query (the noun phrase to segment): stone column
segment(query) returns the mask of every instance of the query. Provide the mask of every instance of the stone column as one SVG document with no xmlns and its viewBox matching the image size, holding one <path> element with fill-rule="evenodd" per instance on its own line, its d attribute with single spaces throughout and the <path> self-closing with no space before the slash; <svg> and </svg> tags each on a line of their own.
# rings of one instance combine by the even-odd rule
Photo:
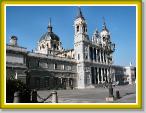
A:
<svg viewBox="0 0 146 113">
<path fill-rule="evenodd" d="M 102 58 L 101 60 L 102 55 L 101 50 L 99 51 L 100 63 L 102 63 Z"/>
<path fill-rule="evenodd" d="M 109 78 L 110 74 L 109 76 L 110 72 L 109 74 L 109 69 L 107 69 L 107 79 L 109 83 Z"/>
<path fill-rule="evenodd" d="M 94 56 L 94 48 L 92 46 L 92 55 L 93 61 L 95 61 Z"/>
<path fill-rule="evenodd" d="M 98 76 L 97 74 L 98 80 L 98 85 L 100 81 L 99 78 L 100 74 L 99 76 L 99 67 L 98 69 L 97 67 L 98 73 L 97 72 Z"/>
<path fill-rule="evenodd" d="M 60 82 L 62 85 L 62 77 L 60 77 Z"/>
<path fill-rule="evenodd" d="M 101 81 L 103 84 L 103 71 L 101 67 Z"/>
<path fill-rule="evenodd" d="M 90 49 L 88 45 L 88 59 L 90 62 Z"/>
<path fill-rule="evenodd" d="M 108 64 L 107 53 L 105 53 L 105 56 L 106 62 L 104 63 Z"/>
<path fill-rule="evenodd" d="M 68 80 L 66 81 L 67 87 L 66 85 L 67 89 L 70 89 L 70 85 L 69 80 L 71 78 L 65 78 Z"/>
<path fill-rule="evenodd" d="M 100 62 L 101 64 L 103 59 L 102 55 L 102 51 L 100 51 Z"/>
<path fill-rule="evenodd" d="M 103 58 L 103 65 L 105 62 L 104 50 L 102 54 Z"/>
<path fill-rule="evenodd" d="M 98 62 L 98 53 L 97 55 L 98 52 L 96 48 L 96 62 Z"/>
</svg>

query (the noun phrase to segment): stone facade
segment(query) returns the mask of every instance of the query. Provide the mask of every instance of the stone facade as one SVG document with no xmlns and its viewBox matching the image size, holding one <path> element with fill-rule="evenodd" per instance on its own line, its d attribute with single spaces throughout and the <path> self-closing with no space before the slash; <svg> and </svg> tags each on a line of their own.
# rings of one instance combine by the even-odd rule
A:
<svg viewBox="0 0 146 113">
<path fill-rule="evenodd" d="M 51 20 L 49 21 L 48 30 L 40 39 L 37 44 L 37 48 L 34 52 L 29 52 L 26 48 L 18 46 L 17 41 L 17 36 L 12 36 L 9 44 L 6 45 L 6 53 L 7 79 L 12 78 L 19 79 L 26 83 L 30 88 L 36 88 L 41 89 L 39 88 L 54 89 L 52 88 L 63 89 L 61 88 L 68 89 L 79 88 L 79 89 L 96 87 L 99 83 L 100 84 L 108 83 L 110 78 L 114 81 L 118 81 L 123 82 L 124 73 L 124 67 L 112 65 L 113 61 L 112 55 L 115 50 L 115 44 L 111 40 L 110 32 L 107 28 L 105 21 L 103 23 L 102 31 L 100 32 L 96 29 L 91 38 L 91 41 L 87 32 L 87 24 L 79 7 L 77 16 L 74 22 L 74 49 L 66 50 L 62 47 L 62 44 L 58 35 L 53 32 L 53 28 L 51 24 Z"/>
</svg>

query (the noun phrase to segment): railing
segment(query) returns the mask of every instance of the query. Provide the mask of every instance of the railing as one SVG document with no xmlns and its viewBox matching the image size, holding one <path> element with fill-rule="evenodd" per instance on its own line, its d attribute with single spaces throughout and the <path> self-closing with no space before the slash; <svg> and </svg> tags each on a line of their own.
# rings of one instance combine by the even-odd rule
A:
<svg viewBox="0 0 146 113">
<path fill-rule="evenodd" d="M 51 100 L 49 101 L 47 102 L 49 103 L 58 103 L 58 99 L 57 92 L 56 91 L 52 91 L 46 98 L 41 97 L 37 92 L 38 91 L 34 90 L 31 92 L 31 97 L 29 101 L 31 102 L 29 103 L 44 103 L 49 99 Z M 14 98 L 13 103 L 20 103 L 21 101 L 19 100 L 21 100 L 20 96 L 20 92 L 19 91 L 14 93 Z M 40 100 L 42 101 L 39 101 Z"/>
<path fill-rule="evenodd" d="M 61 60 L 65 61 L 76 62 L 76 60 L 74 59 L 62 57 L 54 56 L 56 55 L 52 56 L 54 55 L 49 55 L 36 53 L 28 53 L 28 56 L 32 56 L 39 57 L 52 59 L 57 60 Z"/>
</svg>

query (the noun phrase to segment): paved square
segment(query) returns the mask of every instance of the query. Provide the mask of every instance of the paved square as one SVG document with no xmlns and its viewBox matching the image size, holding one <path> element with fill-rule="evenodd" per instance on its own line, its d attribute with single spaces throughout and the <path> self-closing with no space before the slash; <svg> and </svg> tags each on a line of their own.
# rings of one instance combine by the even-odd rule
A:
<svg viewBox="0 0 146 113">
<path fill-rule="evenodd" d="M 107 103 L 106 101 L 106 97 L 108 97 L 108 88 L 93 88 L 91 89 L 82 89 L 66 90 L 57 90 L 58 100 L 59 103 Z M 136 101 L 136 85 L 125 85 L 121 86 L 117 86 L 113 88 L 114 92 L 114 97 L 116 97 L 116 91 L 119 91 L 120 92 L 120 96 L 121 98 L 114 101 L 114 103 L 135 103 Z M 51 90 L 40 90 L 42 91 L 38 91 L 38 93 L 41 97 L 45 98 L 53 91 Z M 49 98 L 46 102 L 45 100 L 46 103 L 49 102 Z M 42 101 L 39 98 L 37 99 L 40 101 Z"/>
</svg>

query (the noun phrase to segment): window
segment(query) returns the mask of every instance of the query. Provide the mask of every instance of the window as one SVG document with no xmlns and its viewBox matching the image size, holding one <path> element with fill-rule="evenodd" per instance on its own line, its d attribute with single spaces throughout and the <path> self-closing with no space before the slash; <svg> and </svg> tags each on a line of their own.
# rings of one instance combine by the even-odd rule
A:
<svg viewBox="0 0 146 113">
<path fill-rule="evenodd" d="M 42 43 L 42 48 L 44 48 L 44 45 Z"/>
<path fill-rule="evenodd" d="M 62 65 L 62 70 L 64 70 L 64 65 Z"/>
<path fill-rule="evenodd" d="M 80 54 L 78 54 L 78 60 L 80 60 Z"/>
<path fill-rule="evenodd" d="M 67 66 L 67 70 L 71 70 L 71 66 Z"/>
<path fill-rule="evenodd" d="M 54 69 L 57 69 L 57 64 L 54 64 Z"/>
<path fill-rule="evenodd" d="M 56 49 L 56 44 L 53 45 L 54 49 Z"/>
<path fill-rule="evenodd" d="M 86 32 L 86 28 L 87 27 L 83 26 L 83 32 Z"/>
<path fill-rule="evenodd" d="M 85 57 L 85 59 L 88 59 L 88 54 L 86 52 Z"/>
<path fill-rule="evenodd" d="M 77 26 L 77 32 L 79 32 L 79 26 Z"/>
</svg>

